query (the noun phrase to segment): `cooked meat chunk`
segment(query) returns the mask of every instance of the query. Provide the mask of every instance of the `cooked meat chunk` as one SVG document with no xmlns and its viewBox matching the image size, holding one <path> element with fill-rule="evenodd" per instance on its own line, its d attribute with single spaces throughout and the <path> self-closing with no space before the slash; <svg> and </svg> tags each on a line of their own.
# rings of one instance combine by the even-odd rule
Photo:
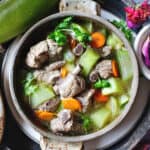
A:
<svg viewBox="0 0 150 150">
<path fill-rule="evenodd" d="M 85 13 L 85 14 L 96 15 L 100 14 L 100 5 L 96 2 L 92 0 L 61 0 L 60 3 L 59 8 L 60 12 L 65 11 L 77 11 Z"/>
<path fill-rule="evenodd" d="M 27 65 L 32 68 L 39 68 L 46 62 L 50 60 L 52 61 L 53 60 L 57 58 L 58 58 L 58 55 L 59 57 L 62 50 L 62 47 L 59 47 L 56 42 L 53 41 L 49 39 L 46 40 L 42 41 L 35 45 L 30 48 L 30 50 L 27 55 L 26 62 Z"/>
<path fill-rule="evenodd" d="M 52 40 L 50 39 L 45 40 L 47 41 L 48 46 L 48 50 L 50 58 L 50 60 L 58 60 L 59 57 L 60 59 L 60 55 L 62 51 L 62 47 L 58 46 L 58 44 Z"/>
<path fill-rule="evenodd" d="M 93 78 L 91 77 L 93 74 L 98 72 L 100 78 L 105 79 L 106 79 L 112 76 L 112 61 L 108 59 L 107 60 L 103 60 L 96 65 L 95 69 L 91 72 L 90 77 L 89 77 L 91 82 L 94 82 L 94 80 L 90 78 Z"/>
<path fill-rule="evenodd" d="M 82 54 L 84 51 L 83 45 L 79 43 L 80 44 L 76 44 L 78 45 L 73 49 L 73 53 L 77 56 L 83 55 Z"/>
<path fill-rule="evenodd" d="M 36 71 L 34 72 L 34 76 L 38 81 L 42 81 L 48 84 L 54 84 L 59 77 L 61 76 L 60 71 L 56 70 L 52 71 L 48 72 L 50 71 Z"/>
<path fill-rule="evenodd" d="M 59 77 L 60 77 L 61 73 L 60 74 L 60 69 L 65 63 L 65 61 L 59 61 L 54 63 L 53 63 L 46 67 L 42 70 L 37 70 L 34 72 L 34 76 L 38 81 L 42 81 L 47 83 L 50 84 L 54 84 Z"/>
<path fill-rule="evenodd" d="M 57 86 L 56 84 L 54 89 L 56 90 L 56 94 L 58 91 L 59 93 L 62 98 L 71 97 L 75 96 L 80 93 L 85 89 L 85 80 L 81 77 L 78 75 L 81 69 L 79 65 L 73 70 L 73 72 L 68 74 L 67 77 L 60 82 L 59 82 Z"/>
<path fill-rule="evenodd" d="M 85 112 L 83 113 L 87 112 L 87 111 L 89 108 L 91 104 L 92 100 L 92 96 L 94 95 L 95 91 L 94 89 L 89 89 L 91 90 L 87 90 L 79 96 L 77 98 L 80 102 L 82 105 L 82 112 Z"/>
<path fill-rule="evenodd" d="M 78 64 L 72 72 L 73 75 L 78 75 L 79 74 L 81 70 L 81 66 L 79 65 Z"/>
<path fill-rule="evenodd" d="M 61 67 L 65 65 L 65 61 L 59 61 L 55 62 L 46 67 L 45 68 L 46 71 L 49 71 L 61 69 Z"/>
<path fill-rule="evenodd" d="M 26 63 L 29 67 L 33 68 L 37 68 L 41 67 L 41 65 L 49 60 L 48 46 L 46 41 L 42 41 L 40 42 L 34 46 L 31 47 L 29 53 L 27 54 Z"/>
<path fill-rule="evenodd" d="M 55 92 L 56 95 L 60 95 L 59 92 L 59 90 L 58 85 L 59 85 L 57 81 L 56 80 L 56 85 L 53 86 L 53 88 Z M 60 80 L 59 78 L 58 82 Z"/>
<path fill-rule="evenodd" d="M 52 99 L 48 101 L 47 101 L 38 107 L 39 110 L 51 112 L 55 112 L 57 109 L 60 103 L 60 101 L 57 97 L 56 99 Z"/>
<path fill-rule="evenodd" d="M 78 122 L 77 122 L 76 118 L 77 116 L 70 110 L 65 109 L 63 110 L 62 111 L 58 113 L 58 117 L 52 120 L 51 119 L 50 125 L 50 129 L 51 127 L 52 132 L 57 133 L 63 133 L 61 134 L 65 133 L 63 134 L 68 133 L 72 133 L 76 134 L 79 133 L 83 133 L 83 131 L 82 124 Z"/>
<path fill-rule="evenodd" d="M 112 74 L 112 61 L 110 60 L 105 60 L 101 61 L 96 67 L 96 71 L 97 69 L 101 78 L 105 79 L 109 78 Z"/>
<path fill-rule="evenodd" d="M 71 115 L 73 115 L 71 111 L 72 110 L 66 110 L 68 109 L 64 110 L 60 112 L 59 111 L 58 118 L 63 122 L 61 123 L 66 124 L 69 120 L 70 122 L 70 118 L 71 120 L 73 116 Z"/>
<path fill-rule="evenodd" d="M 89 79 L 92 83 L 96 82 L 99 78 L 99 72 L 97 70 L 93 70 L 90 74 Z"/>
<path fill-rule="evenodd" d="M 111 53 L 112 47 L 110 46 L 105 46 L 101 49 L 100 53 L 101 57 L 105 58 L 106 57 L 110 55 Z"/>
</svg>

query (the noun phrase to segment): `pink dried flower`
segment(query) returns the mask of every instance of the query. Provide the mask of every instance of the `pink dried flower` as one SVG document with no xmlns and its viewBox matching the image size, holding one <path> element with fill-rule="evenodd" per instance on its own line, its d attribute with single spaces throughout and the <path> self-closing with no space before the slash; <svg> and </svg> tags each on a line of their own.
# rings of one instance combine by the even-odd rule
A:
<svg viewBox="0 0 150 150">
<path fill-rule="evenodd" d="M 149 18 L 150 14 L 150 5 L 147 0 L 145 0 L 142 4 L 138 6 L 133 8 L 134 7 L 127 7 L 125 8 L 126 16 L 127 23 L 129 28 L 135 29 L 142 25 L 142 23 L 143 23 Z"/>
</svg>

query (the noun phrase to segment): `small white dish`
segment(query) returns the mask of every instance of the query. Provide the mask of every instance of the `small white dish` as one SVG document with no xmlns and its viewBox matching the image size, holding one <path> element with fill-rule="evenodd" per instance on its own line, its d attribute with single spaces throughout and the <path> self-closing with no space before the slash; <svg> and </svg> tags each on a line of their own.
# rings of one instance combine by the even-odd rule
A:
<svg viewBox="0 0 150 150">
<path fill-rule="evenodd" d="M 144 26 L 138 34 L 135 40 L 134 44 L 134 48 L 136 52 L 139 63 L 140 69 L 144 76 L 149 80 L 150 80 L 150 70 L 144 63 L 142 56 L 142 51 L 141 53 L 142 47 L 146 39 L 150 33 L 150 23 L 148 23 L 148 24 Z"/>
</svg>

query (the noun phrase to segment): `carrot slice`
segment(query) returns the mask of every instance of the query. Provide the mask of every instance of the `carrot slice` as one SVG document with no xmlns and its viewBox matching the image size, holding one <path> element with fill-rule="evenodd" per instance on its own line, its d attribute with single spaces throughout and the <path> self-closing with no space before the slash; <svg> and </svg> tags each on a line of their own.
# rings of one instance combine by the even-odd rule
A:
<svg viewBox="0 0 150 150">
<path fill-rule="evenodd" d="M 71 38 L 70 41 L 70 45 L 71 49 L 75 48 L 77 44 L 77 41 L 75 39 Z"/>
<path fill-rule="evenodd" d="M 102 33 L 98 32 L 94 32 L 92 35 L 91 47 L 92 46 L 94 48 L 99 48 L 103 46 L 104 46 L 105 42 L 106 42 L 106 38 L 105 37 Z"/>
<path fill-rule="evenodd" d="M 98 102 L 107 102 L 109 100 L 109 96 L 105 95 L 102 95 L 101 91 L 96 91 L 94 95 L 94 100 L 96 100 Z"/>
<path fill-rule="evenodd" d="M 82 107 L 81 109 L 81 105 L 79 101 L 73 98 L 67 98 L 62 100 L 62 104 L 65 109 L 69 109 L 73 111 L 81 111 Z"/>
<path fill-rule="evenodd" d="M 66 67 L 65 66 L 61 68 L 61 77 L 64 78 L 67 76 L 68 71 Z"/>
<path fill-rule="evenodd" d="M 119 74 L 117 62 L 114 60 L 112 60 L 112 68 L 113 76 L 115 77 L 119 77 Z"/>
<path fill-rule="evenodd" d="M 38 119 L 45 121 L 49 121 L 53 119 L 56 115 L 55 113 L 43 111 L 38 110 L 36 111 L 35 112 L 35 113 Z"/>
</svg>

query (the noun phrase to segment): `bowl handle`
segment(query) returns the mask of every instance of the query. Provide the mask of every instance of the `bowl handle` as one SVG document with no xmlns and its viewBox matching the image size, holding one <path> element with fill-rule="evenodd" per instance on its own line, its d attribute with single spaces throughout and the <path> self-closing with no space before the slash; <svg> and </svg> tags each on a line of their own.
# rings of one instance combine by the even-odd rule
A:
<svg viewBox="0 0 150 150">
<path fill-rule="evenodd" d="M 41 136 L 40 140 L 40 144 L 41 150 L 50 150 L 54 149 L 67 150 L 82 150 L 83 146 L 83 143 L 82 142 L 76 143 L 67 143 L 59 141 L 53 140 L 54 139 L 49 139 L 45 137 Z"/>
</svg>

